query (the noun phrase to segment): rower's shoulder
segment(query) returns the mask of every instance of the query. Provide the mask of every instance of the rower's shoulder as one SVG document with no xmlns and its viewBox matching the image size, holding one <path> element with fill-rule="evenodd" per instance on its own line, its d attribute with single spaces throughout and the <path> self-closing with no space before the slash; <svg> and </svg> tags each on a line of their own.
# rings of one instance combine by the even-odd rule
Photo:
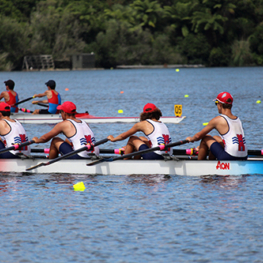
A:
<svg viewBox="0 0 263 263">
<path fill-rule="evenodd" d="M 4 90 L 6 91 L 2 91 L 1 93 L 1 96 L 8 95 L 8 91 Z"/>
</svg>

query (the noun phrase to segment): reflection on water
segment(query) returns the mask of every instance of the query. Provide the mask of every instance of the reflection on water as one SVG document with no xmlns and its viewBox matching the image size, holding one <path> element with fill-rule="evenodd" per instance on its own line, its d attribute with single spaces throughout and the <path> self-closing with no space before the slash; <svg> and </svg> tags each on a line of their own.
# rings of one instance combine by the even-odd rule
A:
<svg viewBox="0 0 263 263">
<path fill-rule="evenodd" d="M 200 181 L 203 187 L 208 188 L 214 187 L 215 188 L 220 187 L 218 188 L 230 189 L 234 188 L 239 187 L 244 183 L 246 182 L 246 177 L 250 175 L 234 176 L 224 176 L 216 175 L 212 175 L 210 176 L 202 176 Z"/>
<path fill-rule="evenodd" d="M 152 186 L 156 184 L 157 184 L 168 181 L 172 177 L 169 175 L 128 175 L 127 178 L 128 179 L 127 182 L 132 184 L 136 184 L 141 183 Z"/>
</svg>

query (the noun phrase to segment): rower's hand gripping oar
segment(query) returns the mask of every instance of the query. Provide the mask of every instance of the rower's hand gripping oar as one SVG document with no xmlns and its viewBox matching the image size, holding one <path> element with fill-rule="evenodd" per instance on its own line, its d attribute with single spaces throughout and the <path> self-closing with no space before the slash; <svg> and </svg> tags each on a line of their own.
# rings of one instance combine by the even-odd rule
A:
<svg viewBox="0 0 263 263">
<path fill-rule="evenodd" d="M 113 158 L 106 158 L 98 160 L 95 161 L 87 164 L 87 166 L 91 166 L 105 161 L 108 162 L 110 162 L 123 159 L 125 158 L 129 158 L 134 156 L 144 154 L 150 152 L 159 150 L 163 151 L 171 147 L 177 146 L 190 142 L 187 140 L 182 140 L 184 141 L 180 141 L 172 143 L 165 145 L 161 145 L 151 148 L 140 151 L 129 153 L 131 154 L 128 154 Z"/>
<path fill-rule="evenodd" d="M 20 101 L 12 105 L 12 106 L 16 106 L 20 104 L 30 100 L 36 97 L 33 96 L 31 97 L 30 97 L 26 99 Z"/>
<path fill-rule="evenodd" d="M 33 140 L 29 141 L 28 141 L 18 144 L 14 144 L 14 145 L 7 148 L 5 148 L 1 150 L 0 149 L 0 154 L 2 154 L 9 151 L 14 150 L 19 150 L 24 147 L 33 143 L 35 143 L 35 141 Z"/>
<path fill-rule="evenodd" d="M 94 147 L 107 142 L 110 139 L 105 138 L 105 139 L 99 141 L 94 144 L 95 145 L 88 144 L 83 147 L 80 148 L 74 151 L 68 153 L 64 155 L 63 155 L 44 163 L 43 162 L 31 167 L 26 169 L 26 171 L 28 171 L 39 167 L 48 165 L 52 164 L 61 160 L 72 156 L 82 151 L 89 150 L 90 150 Z"/>
</svg>

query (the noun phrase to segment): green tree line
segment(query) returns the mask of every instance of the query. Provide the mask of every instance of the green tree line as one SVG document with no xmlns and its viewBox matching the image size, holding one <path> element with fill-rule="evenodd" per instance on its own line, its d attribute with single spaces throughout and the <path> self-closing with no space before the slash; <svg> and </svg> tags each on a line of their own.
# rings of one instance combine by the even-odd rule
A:
<svg viewBox="0 0 263 263">
<path fill-rule="evenodd" d="M 142 0 L 47 0 L 43 1 L 35 0 L 0 0 L 0 70 L 8 70 L 21 69 L 23 57 L 29 55 L 52 54 L 55 60 L 68 60 L 72 54 L 94 52 L 96 56 L 96 66 L 108 68 L 123 64 L 127 65 L 142 64 L 146 65 L 157 64 L 203 64 L 207 66 L 228 66 L 263 65 L 263 0 Z"/>
</svg>

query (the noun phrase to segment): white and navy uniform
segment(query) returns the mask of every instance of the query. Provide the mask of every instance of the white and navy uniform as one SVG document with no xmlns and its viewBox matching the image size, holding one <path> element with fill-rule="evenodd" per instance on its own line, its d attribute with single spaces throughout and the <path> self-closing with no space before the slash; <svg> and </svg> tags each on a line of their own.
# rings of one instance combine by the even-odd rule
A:
<svg viewBox="0 0 263 263">
<path fill-rule="evenodd" d="M 71 142 L 73 146 L 73 150 L 76 150 L 83 147 L 84 146 L 88 143 L 90 144 L 94 144 L 96 141 L 93 133 L 89 126 L 85 122 L 81 121 L 82 122 L 77 122 L 73 120 L 69 119 L 66 120 L 70 121 L 75 127 L 76 133 L 71 137 L 68 138 L 70 142 Z M 81 157 L 84 158 L 90 158 L 89 153 L 94 153 L 97 155 L 99 155 L 99 148 L 95 146 L 94 150 L 90 151 L 83 151 L 77 154 Z"/>
<path fill-rule="evenodd" d="M 232 119 L 227 116 L 223 114 L 219 115 L 221 116 L 227 121 L 229 129 L 227 133 L 223 134 L 220 134 L 224 144 L 224 152 L 228 154 L 228 156 L 223 153 L 218 146 L 217 150 L 213 145 L 216 143 L 211 144 L 211 149 L 212 153 L 218 158 L 216 159 L 224 160 L 239 159 L 246 158 L 248 153 L 247 147 L 246 144 L 245 137 L 241 121 L 238 117 L 236 119 Z"/>
<path fill-rule="evenodd" d="M 170 143 L 171 143 L 171 139 L 169 131 L 167 127 L 164 123 L 160 122 L 157 122 L 149 119 L 145 119 L 153 126 L 153 132 L 147 135 L 146 135 L 151 144 L 151 148 L 153 148 L 160 145 L 166 145 Z M 161 155 L 165 153 L 167 153 L 171 156 L 173 152 L 172 148 L 170 148 L 165 151 L 159 151 L 161 150 L 155 151 L 153 152 L 159 155 Z"/>
<path fill-rule="evenodd" d="M 221 135 L 222 140 L 223 138 L 225 152 L 226 151 L 229 155 L 236 157 L 243 157 L 247 156 L 247 150 L 244 132 L 243 129 L 242 124 L 239 118 L 235 119 L 230 119 L 228 116 L 221 114 L 222 117 L 225 118 L 228 124 L 229 128 L 228 132 L 225 134 Z"/>
<path fill-rule="evenodd" d="M 24 142 L 28 141 L 28 137 L 22 125 L 17 120 L 13 120 L 16 122 L 7 121 L 9 120 L 4 119 L 4 120 L 10 127 L 10 132 L 4 135 L 1 135 L 1 138 L 6 149 L 7 148 L 13 146 L 13 144 L 15 144 Z M 15 150 L 9 151 L 6 156 L 5 153 L 0 156 L 2 158 L 12 158 L 12 154 L 14 158 L 17 153 L 22 153 L 26 155 L 29 155 L 31 151 L 30 148 L 30 146 L 26 146 L 19 150 Z M 11 152 L 11 156 L 10 154 Z"/>
</svg>

